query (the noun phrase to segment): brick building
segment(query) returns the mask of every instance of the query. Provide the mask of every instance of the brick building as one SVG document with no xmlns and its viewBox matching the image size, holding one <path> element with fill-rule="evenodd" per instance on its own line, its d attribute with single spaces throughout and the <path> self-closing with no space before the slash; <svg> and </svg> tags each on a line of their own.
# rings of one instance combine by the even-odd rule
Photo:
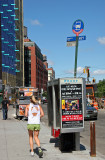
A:
<svg viewBox="0 0 105 160">
<path fill-rule="evenodd" d="M 48 81 L 53 80 L 51 79 L 55 79 L 55 72 L 53 68 L 51 67 L 52 68 L 47 68 L 48 72 Z"/>
<path fill-rule="evenodd" d="M 39 89 L 39 91 L 40 93 L 42 88 L 44 90 L 42 91 L 47 91 L 47 87 L 48 75 L 48 71 L 46 69 L 45 63 L 44 65 L 45 60 L 43 60 L 43 56 L 40 49 L 36 44 L 37 43 L 33 42 L 29 39 L 25 38 L 24 41 L 24 74 L 25 80 L 24 80 L 26 88 L 27 87 L 34 87 Z"/>
</svg>

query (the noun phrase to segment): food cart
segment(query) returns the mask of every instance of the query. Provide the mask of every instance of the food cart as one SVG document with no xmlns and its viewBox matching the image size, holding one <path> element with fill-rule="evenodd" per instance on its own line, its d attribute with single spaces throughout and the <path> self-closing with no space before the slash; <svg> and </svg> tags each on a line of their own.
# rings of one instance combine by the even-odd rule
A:
<svg viewBox="0 0 105 160">
<path fill-rule="evenodd" d="M 38 88 L 30 87 L 23 87 L 19 88 L 18 94 L 19 96 L 17 100 L 15 106 L 16 104 L 16 118 L 22 119 L 23 118 L 25 114 L 25 110 L 26 106 L 30 104 L 30 98 L 33 94 L 35 97 L 38 97 Z"/>
</svg>

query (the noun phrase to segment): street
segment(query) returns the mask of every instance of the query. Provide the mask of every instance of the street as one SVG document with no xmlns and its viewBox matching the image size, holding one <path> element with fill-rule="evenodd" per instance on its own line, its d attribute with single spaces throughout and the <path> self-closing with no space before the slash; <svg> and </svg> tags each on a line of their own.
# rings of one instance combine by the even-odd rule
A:
<svg viewBox="0 0 105 160">
<path fill-rule="evenodd" d="M 40 135 L 39 135 L 44 154 L 43 159 L 48 160 L 46 159 L 54 160 L 52 159 L 63 160 L 65 159 L 70 160 L 68 159 L 77 160 L 88 160 L 86 159 L 95 160 L 104 160 L 105 158 L 105 151 L 104 153 L 105 147 L 105 140 L 102 138 L 105 138 L 104 134 L 105 128 L 103 127 L 105 116 L 104 118 L 105 111 L 100 109 L 99 113 L 99 117 L 96 123 L 97 147 L 96 157 L 90 157 L 89 136 L 89 121 L 85 121 L 85 131 L 81 133 L 81 144 L 86 149 L 81 149 L 80 151 L 64 152 L 59 151 L 58 143 L 57 143 L 55 138 L 51 136 L 51 129 L 48 125 L 47 108 L 47 104 L 42 105 L 42 107 L 44 111 L 45 115 L 42 119 L 41 122 L 41 128 Z M 28 134 L 26 124 L 27 126 L 27 121 L 25 120 L 21 120 L 15 119 L 15 109 L 14 107 L 10 105 L 8 114 L 8 118 L 6 121 L 2 119 L 2 112 L 0 109 L 0 138 L 1 136 L 0 145 L 0 160 L 31 160 L 32 158 L 30 155 L 30 150 L 28 138 Z M 35 148 L 34 150 L 35 154 L 35 159 L 39 159 L 37 150 L 36 145 L 34 142 Z M 103 121 L 102 123 L 100 122 Z"/>
<path fill-rule="evenodd" d="M 96 127 L 95 125 L 96 131 L 96 153 L 98 152 L 103 155 L 105 156 L 105 111 L 104 109 L 100 109 L 98 112 L 98 120 L 95 120 Z M 85 121 L 85 128 L 84 132 L 81 132 L 80 135 L 80 143 L 85 146 L 87 146 L 90 151 L 90 120 L 86 120 L 88 121 Z M 45 105 L 42 105 L 42 107 L 44 111 L 45 115 L 42 120 L 43 120 L 46 125 L 48 125 L 48 123 L 47 118 L 48 120 L 47 113 L 47 104 L 43 104 Z"/>
<path fill-rule="evenodd" d="M 96 120 L 95 121 L 96 126 L 95 124 L 96 133 L 96 151 L 101 153 L 101 154 L 105 155 L 105 111 L 104 109 L 100 109 L 98 112 L 98 119 Z M 85 131 L 80 133 L 81 137 L 81 143 L 82 143 L 89 147 L 90 149 L 90 121 L 88 120 L 89 121 L 85 121 Z"/>
</svg>

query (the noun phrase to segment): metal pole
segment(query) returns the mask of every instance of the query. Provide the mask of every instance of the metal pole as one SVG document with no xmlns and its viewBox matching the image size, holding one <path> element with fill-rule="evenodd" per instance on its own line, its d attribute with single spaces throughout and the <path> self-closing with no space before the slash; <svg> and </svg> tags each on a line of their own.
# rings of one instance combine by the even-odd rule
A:
<svg viewBox="0 0 105 160">
<path fill-rule="evenodd" d="M 88 103 L 89 101 L 89 92 L 88 94 Z"/>
<path fill-rule="evenodd" d="M 74 74 L 74 78 L 76 78 L 77 70 L 77 59 L 78 47 L 78 36 L 76 36 L 76 43 L 75 56 L 75 63 Z"/>
<path fill-rule="evenodd" d="M 6 83 L 8 86 L 8 70 L 7 73 L 7 83 Z"/>
<path fill-rule="evenodd" d="M 95 122 L 94 121 L 92 122 L 91 120 L 90 125 L 90 156 L 95 157 L 96 157 L 96 142 L 95 129 Z"/>
</svg>

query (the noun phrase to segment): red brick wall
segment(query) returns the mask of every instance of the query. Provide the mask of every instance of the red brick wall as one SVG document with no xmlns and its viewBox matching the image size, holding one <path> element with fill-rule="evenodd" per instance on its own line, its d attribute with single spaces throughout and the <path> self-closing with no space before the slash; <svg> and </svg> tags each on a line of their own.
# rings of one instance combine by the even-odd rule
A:
<svg viewBox="0 0 105 160">
<path fill-rule="evenodd" d="M 31 50 L 31 87 L 34 87 L 39 89 L 40 92 L 42 87 L 44 91 L 47 91 L 47 87 L 48 75 L 48 71 L 47 71 L 43 62 L 44 61 L 42 61 L 37 57 L 36 56 L 35 50 L 35 46 L 28 47 L 29 50 Z M 29 39 L 25 39 L 25 42 L 31 41 Z"/>
<path fill-rule="evenodd" d="M 32 40 L 28 39 L 24 39 L 24 42 L 30 42 Z"/>
<path fill-rule="evenodd" d="M 36 58 L 35 51 L 35 47 L 31 47 L 31 86 L 37 88 L 36 85 Z"/>
<path fill-rule="evenodd" d="M 29 50 L 31 50 L 31 87 L 35 87 L 36 89 L 36 58 L 35 51 L 35 47 L 34 46 L 32 47 L 28 47 Z"/>
<path fill-rule="evenodd" d="M 46 62 L 44 62 L 44 65 L 46 66 L 46 70 L 48 67 L 48 63 Z"/>
</svg>

